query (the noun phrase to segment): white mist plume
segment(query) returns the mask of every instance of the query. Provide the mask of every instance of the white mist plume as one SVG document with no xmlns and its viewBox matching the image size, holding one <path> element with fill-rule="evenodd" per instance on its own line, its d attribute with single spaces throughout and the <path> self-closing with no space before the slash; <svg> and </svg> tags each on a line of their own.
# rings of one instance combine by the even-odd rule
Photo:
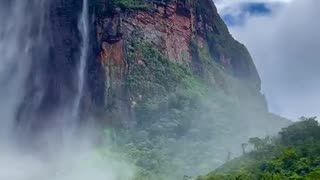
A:
<svg viewBox="0 0 320 180">
<path fill-rule="evenodd" d="M 44 147 L 38 152 L 30 152 L 23 150 L 19 150 L 13 146 L 5 148 L 1 146 L 0 163 L 0 179 L 7 180 L 90 180 L 120 180 L 127 180 L 132 179 L 133 175 L 132 167 L 128 166 L 126 161 L 115 154 L 99 152 L 89 143 L 85 140 L 81 142 L 78 137 L 69 138 L 68 143 L 64 144 L 56 143 L 50 144 L 52 141 L 46 137 L 47 140 L 50 145 L 43 144 Z"/>
<path fill-rule="evenodd" d="M 31 24 L 29 23 L 33 16 L 29 14 L 24 14 L 25 8 L 28 2 L 21 2 L 13 1 L 9 10 L 9 3 L 3 2 L 0 3 L 0 79 L 0 112 L 1 118 L 0 135 L 0 140 L 4 141 L 11 133 L 17 107 L 21 101 L 24 95 L 23 89 L 27 74 L 29 74 L 31 58 L 29 52 L 36 42 L 30 41 L 28 34 L 31 30 Z"/>
</svg>

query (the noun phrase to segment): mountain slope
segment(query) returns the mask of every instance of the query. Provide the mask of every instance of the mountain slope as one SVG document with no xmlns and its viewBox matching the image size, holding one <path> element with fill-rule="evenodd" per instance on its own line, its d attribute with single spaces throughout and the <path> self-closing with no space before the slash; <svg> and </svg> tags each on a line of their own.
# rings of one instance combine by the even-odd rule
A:
<svg viewBox="0 0 320 180">
<path fill-rule="evenodd" d="M 275 179 L 289 179 L 314 180 L 320 178 L 320 126 L 314 117 L 309 119 L 304 119 L 304 121 L 298 122 L 284 129 L 279 133 L 279 137 L 273 139 L 269 138 L 262 139 L 256 138 L 252 138 L 248 141 L 254 146 L 254 150 L 238 158 L 226 163 L 205 177 L 199 178 L 199 180 L 232 179 L 264 179 L 268 180 Z"/>
</svg>

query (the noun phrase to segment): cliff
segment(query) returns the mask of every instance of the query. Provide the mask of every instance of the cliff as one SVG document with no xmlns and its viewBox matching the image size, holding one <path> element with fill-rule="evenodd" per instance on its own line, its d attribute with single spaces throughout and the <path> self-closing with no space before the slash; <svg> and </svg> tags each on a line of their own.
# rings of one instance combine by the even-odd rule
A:
<svg viewBox="0 0 320 180">
<path fill-rule="evenodd" d="M 231 93 L 230 82 L 223 76 L 228 75 L 242 83 L 248 93 L 257 97 L 260 96 L 260 79 L 254 64 L 246 48 L 231 37 L 226 26 L 218 14 L 214 4 L 211 0 L 193 1 L 180 0 L 174 1 L 129 1 L 117 0 L 111 1 L 99 0 L 92 4 L 97 49 L 98 53 L 97 58 L 103 68 L 105 83 L 103 95 L 106 108 L 116 116 L 121 115 L 120 119 L 131 119 L 136 122 L 134 115 L 136 104 L 149 98 L 146 94 L 157 94 L 153 88 L 159 91 L 162 87 L 166 93 L 173 92 L 164 85 L 173 81 L 171 86 L 181 86 L 181 80 L 175 81 L 175 77 L 171 77 L 169 72 L 162 76 L 169 76 L 162 79 L 156 74 L 161 65 L 169 64 L 190 72 L 193 77 L 198 77 L 210 86 L 220 89 L 227 93 Z M 158 57 L 165 62 L 148 62 L 153 58 Z M 259 97 L 260 104 L 265 105 L 263 97 Z M 155 54 L 149 54 L 145 51 L 154 51 Z M 146 87 L 146 83 L 156 87 Z M 156 63 L 154 67 L 150 67 L 152 63 Z M 147 57 L 151 55 L 155 57 Z"/>
</svg>

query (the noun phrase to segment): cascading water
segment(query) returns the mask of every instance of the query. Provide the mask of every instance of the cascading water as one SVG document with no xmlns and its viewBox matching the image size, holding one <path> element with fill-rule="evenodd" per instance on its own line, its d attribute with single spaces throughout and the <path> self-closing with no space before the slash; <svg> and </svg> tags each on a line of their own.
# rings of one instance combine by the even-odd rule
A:
<svg viewBox="0 0 320 180">
<path fill-rule="evenodd" d="M 0 100 L 0 114 L 1 118 L 0 131 L 0 138 L 3 140 L 8 139 L 12 134 L 19 106 L 22 102 L 25 95 L 25 88 L 28 76 L 31 71 L 34 57 L 41 56 L 41 53 L 36 55 L 35 51 L 44 52 L 45 44 L 42 37 L 46 5 L 46 0 L 34 0 L 28 1 L 12 0 L 10 1 L 0 1 Z"/>
<path fill-rule="evenodd" d="M 67 3 L 71 4 L 75 1 L 62 1 L 58 2 L 49 0 L 31 0 L 27 1 L 15 0 L 4 0 L 0 2 L 0 111 L 1 120 L 0 125 L 0 141 L 7 141 L 15 135 L 18 120 L 20 124 L 19 131 L 32 132 L 34 127 L 47 128 L 44 130 L 57 131 L 51 126 L 57 126 L 56 129 L 63 129 L 64 132 L 70 132 L 70 128 L 76 128 L 77 122 L 80 118 L 81 101 L 84 93 L 86 78 L 86 62 L 88 57 L 89 29 L 88 0 L 82 0 L 82 8 L 79 15 L 75 12 L 69 16 L 65 16 L 71 8 Z M 61 38 L 56 38 L 57 34 L 69 32 L 74 33 L 70 39 L 74 43 L 70 45 L 65 44 L 70 35 L 68 34 Z M 74 27 L 73 23 L 67 24 L 77 16 L 78 16 L 78 27 Z M 81 42 L 74 40 L 77 35 L 76 29 L 78 29 L 81 38 Z M 66 67 L 64 62 L 72 60 L 75 63 Z M 71 49 L 66 51 L 61 51 L 60 48 Z M 58 15 L 57 12 L 66 14 Z M 71 75 L 76 78 L 68 78 Z"/>
<path fill-rule="evenodd" d="M 54 124 L 64 131 L 69 133 L 71 128 L 75 128 L 80 118 L 81 104 L 86 84 L 86 62 L 88 57 L 89 29 L 88 0 L 84 0 L 78 15 L 76 11 L 69 16 L 59 15 L 55 12 L 61 12 L 67 14 L 70 8 L 66 3 L 75 3 L 72 1 L 64 1 L 58 2 L 50 0 L 30 0 L 27 2 L 19 0 L 6 0 L 0 2 L 0 100 L 0 114 L 3 119 L 0 125 L 0 139 L 7 139 L 6 135 L 11 137 L 17 122 L 22 122 L 22 131 L 33 131 L 32 128 L 45 126 L 51 130 L 51 126 Z M 70 27 L 75 21 L 74 17 L 80 17 L 77 19 L 78 27 Z M 64 34 L 65 32 L 74 34 L 67 34 L 61 37 L 55 37 L 60 33 Z M 73 64 L 66 66 L 66 61 L 72 61 Z M 75 37 L 81 36 L 80 43 Z M 64 42 L 71 42 L 74 44 L 66 45 Z M 61 52 L 62 48 L 67 50 Z M 70 20 L 74 22 L 69 24 Z"/>
<path fill-rule="evenodd" d="M 72 117 L 74 118 L 78 118 L 80 109 L 81 100 L 83 96 L 83 94 L 85 83 L 86 63 L 88 56 L 89 36 L 89 25 L 88 4 L 88 0 L 83 0 L 82 7 L 82 11 L 79 20 L 78 24 L 78 28 L 81 34 L 81 40 L 82 40 L 81 44 L 81 48 L 80 61 L 78 67 L 78 71 L 77 78 L 78 82 L 77 91 L 78 89 L 77 94 L 75 97 L 74 105 L 72 113 Z"/>
</svg>

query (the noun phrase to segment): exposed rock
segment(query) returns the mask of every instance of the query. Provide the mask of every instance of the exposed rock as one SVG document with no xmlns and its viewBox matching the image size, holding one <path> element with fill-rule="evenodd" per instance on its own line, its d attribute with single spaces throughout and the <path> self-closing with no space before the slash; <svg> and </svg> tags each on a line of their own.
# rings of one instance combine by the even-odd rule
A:
<svg viewBox="0 0 320 180">
<path fill-rule="evenodd" d="M 202 0 L 188 1 L 184 0 L 144 2 L 148 9 L 120 9 L 109 0 L 99 0 L 95 6 L 96 18 L 97 40 L 101 50 L 99 58 L 103 65 L 106 73 L 105 101 L 107 107 L 117 111 L 116 109 L 127 112 L 131 112 L 130 92 L 126 89 L 126 77 L 135 61 L 140 65 L 145 63 L 141 58 L 135 60 L 129 58 L 127 53 L 136 42 L 142 42 L 149 43 L 163 55 L 173 62 L 191 68 L 197 75 L 204 75 L 207 67 L 201 60 L 197 48 L 207 48 L 209 59 L 219 64 L 227 71 L 235 77 L 252 87 L 255 94 L 259 94 L 260 86 L 260 80 L 252 60 L 245 47 L 233 39 L 229 33 L 225 25 L 218 14 L 213 2 L 210 0 Z M 227 87 L 220 82 L 221 86 Z"/>
</svg>

